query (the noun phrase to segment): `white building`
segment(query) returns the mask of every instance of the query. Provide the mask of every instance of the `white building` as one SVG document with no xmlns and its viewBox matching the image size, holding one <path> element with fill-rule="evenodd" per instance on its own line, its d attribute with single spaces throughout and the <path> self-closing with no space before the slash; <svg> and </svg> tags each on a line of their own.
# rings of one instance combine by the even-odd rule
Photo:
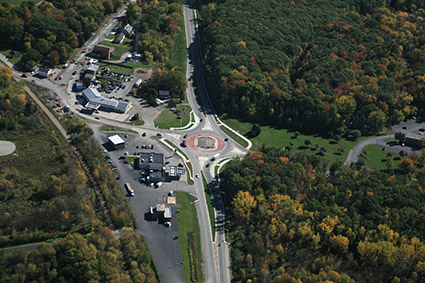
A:
<svg viewBox="0 0 425 283">
<path fill-rule="evenodd" d="M 111 135 L 113 136 L 109 136 L 108 139 L 109 143 L 111 144 L 114 149 L 118 149 L 126 147 L 125 146 L 125 140 L 124 140 L 118 135 Z"/>
<path fill-rule="evenodd" d="M 39 68 L 38 73 L 39 76 L 42 77 L 47 78 L 52 74 L 53 70 L 49 68 Z"/>
<path fill-rule="evenodd" d="M 131 102 L 120 101 L 115 99 L 111 99 L 102 97 L 100 93 L 96 89 L 92 88 L 84 89 L 82 93 L 87 102 L 85 106 L 86 108 L 98 110 L 99 109 L 106 111 L 111 111 L 121 113 L 126 113 L 131 107 Z"/>
</svg>

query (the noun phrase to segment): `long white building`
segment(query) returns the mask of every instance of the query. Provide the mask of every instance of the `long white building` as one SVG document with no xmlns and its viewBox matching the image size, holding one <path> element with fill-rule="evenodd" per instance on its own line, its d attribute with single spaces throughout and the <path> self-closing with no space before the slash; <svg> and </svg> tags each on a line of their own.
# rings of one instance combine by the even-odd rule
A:
<svg viewBox="0 0 425 283">
<path fill-rule="evenodd" d="M 104 98 L 95 88 L 88 88 L 84 89 L 82 93 L 87 102 L 85 106 L 86 108 L 98 110 L 99 109 L 106 111 L 111 111 L 121 113 L 126 113 L 131 107 L 131 102 L 120 101 L 115 99 Z"/>
</svg>

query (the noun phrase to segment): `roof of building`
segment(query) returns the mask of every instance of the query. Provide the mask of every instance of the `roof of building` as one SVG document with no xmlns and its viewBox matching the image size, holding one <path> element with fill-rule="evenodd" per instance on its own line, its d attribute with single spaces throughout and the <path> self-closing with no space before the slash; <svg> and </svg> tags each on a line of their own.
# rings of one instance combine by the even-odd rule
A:
<svg viewBox="0 0 425 283">
<path fill-rule="evenodd" d="M 121 32 L 117 35 L 116 36 L 114 40 L 115 41 L 121 41 L 125 38 L 125 34 L 122 32 Z"/>
<path fill-rule="evenodd" d="M 99 65 L 93 64 L 92 64 L 86 69 L 89 71 L 95 72 L 99 69 Z"/>
<path fill-rule="evenodd" d="M 171 218 L 172 216 L 171 207 L 166 207 L 165 210 L 164 214 L 164 218 Z"/>
<path fill-rule="evenodd" d="M 159 90 L 159 95 L 168 96 L 170 95 L 170 91 L 168 90 Z"/>
<path fill-rule="evenodd" d="M 111 99 L 102 97 L 100 93 L 94 88 L 88 88 L 83 90 L 83 94 L 88 101 L 89 102 L 93 104 L 97 104 L 106 108 L 113 108 L 117 111 L 121 112 L 125 112 L 127 110 L 131 103 L 123 101 L 119 101 L 115 99 Z"/>
<path fill-rule="evenodd" d="M 82 91 L 82 92 L 84 96 L 85 96 L 87 100 L 91 101 L 93 99 L 98 97 L 102 97 L 100 93 L 94 88 L 87 88 Z"/>
<path fill-rule="evenodd" d="M 122 101 L 118 101 L 118 104 L 116 105 L 116 109 L 122 112 L 125 112 L 127 109 L 130 103 L 128 102 Z"/>
<path fill-rule="evenodd" d="M 170 205 L 176 205 L 176 197 L 172 196 L 168 196 L 167 199 L 167 204 Z"/>
<path fill-rule="evenodd" d="M 98 110 L 97 109 L 101 106 L 100 105 L 89 102 L 88 102 L 83 106 L 90 109 Z"/>
<path fill-rule="evenodd" d="M 143 158 L 144 162 L 144 163 L 148 163 L 150 158 L 151 156 L 152 158 L 152 162 L 149 163 L 160 163 L 161 165 L 163 164 L 164 156 L 162 153 L 157 153 L 153 152 L 149 153 L 144 152 L 139 155 L 141 159 L 141 163 Z"/>
<path fill-rule="evenodd" d="M 100 97 L 95 97 L 97 98 L 93 98 L 90 102 L 100 104 L 102 106 L 109 108 L 117 108 L 118 102 L 118 100 L 106 98 Z"/>
<path fill-rule="evenodd" d="M 86 73 L 84 76 L 85 79 L 89 80 L 93 80 L 95 76 L 95 75 L 90 73 Z"/>
<path fill-rule="evenodd" d="M 164 204 L 156 204 L 156 211 L 159 212 L 165 212 L 166 208 L 166 205 Z"/>
<path fill-rule="evenodd" d="M 49 68 L 40 67 L 38 71 L 41 72 L 48 73 L 46 72 L 53 71 L 51 70 L 53 69 Z"/>
<path fill-rule="evenodd" d="M 124 30 L 128 33 L 132 33 L 131 32 L 133 29 L 133 27 L 129 24 L 128 24 L 122 29 Z"/>
<path fill-rule="evenodd" d="M 124 141 L 120 136 L 116 134 L 116 135 L 109 136 L 108 139 L 109 141 L 115 145 L 119 145 L 125 143 L 125 139 Z"/>
<path fill-rule="evenodd" d="M 93 50 L 94 52 L 99 51 L 107 51 L 114 50 L 114 47 L 107 46 L 103 45 L 98 45 L 94 46 Z"/>
</svg>

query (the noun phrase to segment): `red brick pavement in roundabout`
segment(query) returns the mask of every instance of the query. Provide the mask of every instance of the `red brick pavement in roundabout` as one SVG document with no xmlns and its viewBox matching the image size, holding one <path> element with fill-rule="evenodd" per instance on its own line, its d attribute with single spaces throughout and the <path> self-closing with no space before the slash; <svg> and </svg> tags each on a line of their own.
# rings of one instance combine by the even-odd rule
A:
<svg viewBox="0 0 425 283">
<path fill-rule="evenodd" d="M 191 136 L 187 138 L 187 146 L 199 152 L 212 153 L 218 152 L 224 149 L 225 145 L 225 144 L 224 140 L 216 136 L 207 134 L 197 134 Z M 207 137 L 211 138 L 215 140 L 214 145 L 215 143 L 215 147 L 210 149 L 200 148 L 202 147 L 197 146 L 200 138 L 202 139 L 203 137 Z"/>
</svg>

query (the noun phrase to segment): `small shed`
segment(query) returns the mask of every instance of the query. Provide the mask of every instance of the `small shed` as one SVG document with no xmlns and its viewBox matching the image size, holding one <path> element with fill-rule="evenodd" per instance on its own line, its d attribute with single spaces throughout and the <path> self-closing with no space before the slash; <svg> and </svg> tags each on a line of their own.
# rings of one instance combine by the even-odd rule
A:
<svg viewBox="0 0 425 283">
<path fill-rule="evenodd" d="M 118 135 L 112 135 L 114 136 L 109 136 L 108 139 L 109 142 L 114 149 L 120 149 L 125 147 L 125 140 L 124 140 Z"/>
</svg>

